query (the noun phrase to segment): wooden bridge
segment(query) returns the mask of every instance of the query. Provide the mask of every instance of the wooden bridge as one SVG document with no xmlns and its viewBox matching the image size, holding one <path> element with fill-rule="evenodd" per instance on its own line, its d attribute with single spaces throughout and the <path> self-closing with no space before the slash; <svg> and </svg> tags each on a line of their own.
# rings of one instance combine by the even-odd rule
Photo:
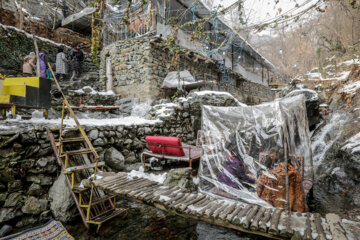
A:
<svg viewBox="0 0 360 240">
<path fill-rule="evenodd" d="M 325 218 L 316 213 L 298 213 L 292 212 L 288 214 L 282 209 L 271 209 L 255 205 L 247 204 L 236 201 L 199 192 L 194 193 L 190 193 L 185 190 L 178 187 L 169 187 L 144 178 L 132 177 L 126 173 L 104 173 L 103 178 L 92 182 L 98 188 L 129 200 L 146 204 L 168 212 L 174 213 L 180 216 L 208 222 L 213 224 L 240 231 L 276 239 L 318 239 L 322 240 L 329 239 L 337 240 L 356 239 L 360 239 L 360 223 L 355 222 L 342 219 L 336 214 L 327 214 Z"/>
</svg>

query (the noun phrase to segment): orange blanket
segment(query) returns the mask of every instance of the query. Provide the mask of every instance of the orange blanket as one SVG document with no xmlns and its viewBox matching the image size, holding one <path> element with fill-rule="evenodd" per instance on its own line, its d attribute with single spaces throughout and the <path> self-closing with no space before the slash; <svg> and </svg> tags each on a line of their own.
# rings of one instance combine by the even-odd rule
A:
<svg viewBox="0 0 360 240">
<path fill-rule="evenodd" d="M 285 163 L 281 163 L 274 169 L 269 171 L 267 175 L 262 174 L 257 181 L 257 193 L 259 197 L 270 204 L 275 207 L 280 207 L 285 208 L 286 204 L 286 196 L 285 173 Z M 305 201 L 305 196 L 301 176 L 300 174 L 292 165 L 288 164 L 289 186 L 289 195 L 290 211 L 297 211 L 301 212 L 308 211 L 308 207 Z"/>
</svg>

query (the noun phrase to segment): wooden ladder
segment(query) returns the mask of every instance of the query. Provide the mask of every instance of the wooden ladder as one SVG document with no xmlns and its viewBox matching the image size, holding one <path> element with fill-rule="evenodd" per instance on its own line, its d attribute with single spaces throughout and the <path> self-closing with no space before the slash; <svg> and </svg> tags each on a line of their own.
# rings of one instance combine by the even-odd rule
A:
<svg viewBox="0 0 360 240">
<path fill-rule="evenodd" d="M 99 157 L 90 140 L 81 126 L 73 112 L 55 77 L 54 78 L 55 82 L 62 95 L 63 100 L 61 122 L 59 129 L 52 129 L 46 128 L 48 135 L 58 162 L 62 168 L 62 172 L 64 173 L 66 180 L 83 221 L 86 228 L 89 228 L 89 224 L 97 225 L 97 233 L 103 223 L 123 213 L 126 213 L 126 209 L 118 208 L 115 207 L 116 199 L 114 195 L 110 195 L 98 189 L 92 184 L 92 180 L 96 180 L 99 167 L 102 171 L 105 164 L 104 162 L 99 162 Z M 68 129 L 64 128 L 65 109 L 69 112 L 76 124 L 76 128 Z M 54 132 L 58 132 L 58 139 L 56 142 Z M 48 67 L 54 76 L 51 66 Z"/>
</svg>

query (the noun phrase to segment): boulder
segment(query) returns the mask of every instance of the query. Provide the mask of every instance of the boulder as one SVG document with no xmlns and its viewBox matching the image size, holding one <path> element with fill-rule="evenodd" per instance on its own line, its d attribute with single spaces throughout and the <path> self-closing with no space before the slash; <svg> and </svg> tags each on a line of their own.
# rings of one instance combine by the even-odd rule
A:
<svg viewBox="0 0 360 240">
<path fill-rule="evenodd" d="M 96 146 L 104 146 L 105 145 L 105 141 L 101 138 L 97 138 L 94 142 L 93 140 L 93 145 Z"/>
<path fill-rule="evenodd" d="M 72 196 L 71 192 L 68 187 L 66 181 L 65 177 L 63 173 L 61 173 L 50 189 L 49 192 L 49 198 L 53 200 L 51 201 L 50 205 L 50 209 L 55 219 L 59 220 L 63 222 L 68 222 L 72 220 L 76 217 L 77 210 L 75 206 L 75 203 Z"/>
<path fill-rule="evenodd" d="M 94 139 L 93 140 L 97 139 L 99 135 L 99 131 L 96 129 L 94 129 L 90 131 L 89 134 L 90 139 Z"/>
<path fill-rule="evenodd" d="M 22 217 L 21 220 L 16 223 L 16 227 L 19 228 L 29 225 L 36 223 L 38 220 L 38 218 L 34 216 L 30 215 L 28 216 Z"/>
<path fill-rule="evenodd" d="M 48 201 L 43 199 L 37 199 L 36 197 L 30 196 L 25 202 L 23 207 L 21 209 L 23 213 L 37 215 L 35 214 L 39 214 L 47 209 Z"/>
<path fill-rule="evenodd" d="M 9 194 L 5 201 L 4 206 L 5 207 L 15 207 L 21 205 L 21 202 L 23 198 L 22 194 L 20 192 L 17 192 Z"/>
<path fill-rule="evenodd" d="M 307 114 L 309 129 L 312 130 L 315 128 L 316 124 L 318 124 L 319 123 L 321 119 L 319 111 L 319 99 L 318 95 L 315 91 L 308 89 L 299 89 L 292 91 L 285 96 L 285 98 L 290 97 L 292 97 L 303 94 L 305 97 L 305 99 Z"/>
<path fill-rule="evenodd" d="M 32 183 L 27 192 L 28 195 L 37 196 L 39 196 L 43 194 L 44 192 L 44 191 L 40 185 L 36 183 Z"/>
<path fill-rule="evenodd" d="M 125 161 L 126 163 L 130 163 L 130 164 L 138 162 L 137 158 L 136 157 L 134 152 L 130 152 L 126 157 Z"/>
<path fill-rule="evenodd" d="M 190 191 L 196 191 L 196 186 L 193 182 L 191 178 L 191 173 L 192 169 L 190 168 L 180 168 L 176 169 L 171 169 L 167 175 L 163 185 L 171 187 L 176 186 L 177 186 L 181 188 L 186 189 Z"/>
<path fill-rule="evenodd" d="M 12 181 L 8 183 L 8 191 L 11 192 L 20 191 L 22 188 L 22 184 L 21 180 L 14 180 L 16 181 Z"/>
<path fill-rule="evenodd" d="M 104 158 L 106 165 L 107 165 L 112 169 L 120 171 L 124 169 L 125 162 L 125 158 L 124 157 L 118 150 L 113 147 L 111 147 L 105 151 Z"/>
<path fill-rule="evenodd" d="M 11 220 L 15 218 L 23 215 L 23 213 L 19 210 L 15 208 L 1 208 L 0 211 L 0 223 L 2 223 Z"/>
</svg>

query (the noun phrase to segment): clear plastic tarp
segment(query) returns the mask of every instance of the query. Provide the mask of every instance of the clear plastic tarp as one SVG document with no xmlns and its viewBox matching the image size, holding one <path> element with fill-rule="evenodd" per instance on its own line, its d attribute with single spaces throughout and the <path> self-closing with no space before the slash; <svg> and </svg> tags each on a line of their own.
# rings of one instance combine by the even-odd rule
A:
<svg viewBox="0 0 360 240">
<path fill-rule="evenodd" d="M 266 206 L 281 207 L 286 207 L 286 158 L 288 163 L 289 189 L 289 206 L 292 211 L 307 211 L 306 194 L 312 186 L 311 150 L 306 112 L 305 99 L 303 94 L 295 97 L 287 98 L 276 101 L 254 106 L 243 105 L 236 107 L 225 107 L 203 106 L 202 113 L 202 139 L 203 155 L 200 162 L 199 174 L 201 190 L 226 197 L 240 199 L 245 202 Z"/>
<path fill-rule="evenodd" d="M 204 81 L 203 80 L 199 81 L 196 81 L 189 71 L 185 70 L 183 71 L 178 71 L 180 72 L 175 71 L 169 72 L 165 78 L 163 82 L 162 87 L 173 88 L 177 88 L 181 89 L 186 88 L 193 88 L 198 87 L 204 85 Z"/>
</svg>

